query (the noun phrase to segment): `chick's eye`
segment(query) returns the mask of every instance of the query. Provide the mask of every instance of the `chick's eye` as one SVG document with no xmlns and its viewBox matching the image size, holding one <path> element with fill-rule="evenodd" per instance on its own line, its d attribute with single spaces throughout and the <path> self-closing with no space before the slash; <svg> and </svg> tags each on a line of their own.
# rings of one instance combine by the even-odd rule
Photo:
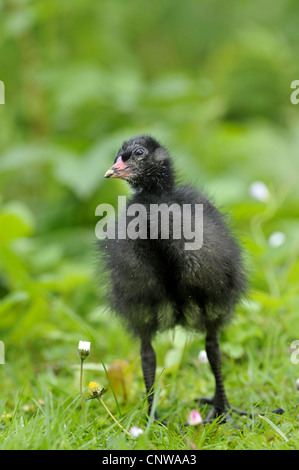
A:
<svg viewBox="0 0 299 470">
<path fill-rule="evenodd" d="M 134 152 L 135 155 L 140 156 L 144 154 L 144 150 L 141 148 L 137 148 Z"/>
</svg>

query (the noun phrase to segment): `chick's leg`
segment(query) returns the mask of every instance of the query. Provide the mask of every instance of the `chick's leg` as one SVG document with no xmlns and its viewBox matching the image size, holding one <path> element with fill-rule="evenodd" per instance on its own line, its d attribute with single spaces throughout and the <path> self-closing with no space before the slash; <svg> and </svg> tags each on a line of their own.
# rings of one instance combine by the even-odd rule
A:
<svg viewBox="0 0 299 470">
<path fill-rule="evenodd" d="M 221 357 L 219 344 L 218 337 L 216 333 L 207 333 L 206 340 L 206 350 L 208 358 L 215 380 L 215 393 L 213 399 L 206 399 L 205 402 L 213 405 L 213 409 L 211 414 L 209 418 L 214 418 L 226 414 L 229 408 L 229 406 L 224 387 L 224 384 L 221 369 Z"/>
<path fill-rule="evenodd" d="M 141 361 L 146 391 L 148 398 L 148 414 L 150 415 L 152 409 L 154 397 L 154 392 L 153 388 L 155 379 L 156 365 L 156 355 L 154 350 L 149 340 L 141 340 Z"/>
<path fill-rule="evenodd" d="M 211 398 L 201 398 L 201 403 L 212 405 L 212 409 L 205 421 L 205 422 L 209 422 L 216 418 L 221 417 L 223 422 L 228 421 L 232 421 L 231 414 L 232 411 L 240 415 L 252 417 L 251 413 L 230 406 L 226 396 L 221 368 L 221 356 L 218 337 L 217 333 L 208 332 L 206 338 L 206 350 L 208 358 L 215 380 L 215 395 Z"/>
</svg>

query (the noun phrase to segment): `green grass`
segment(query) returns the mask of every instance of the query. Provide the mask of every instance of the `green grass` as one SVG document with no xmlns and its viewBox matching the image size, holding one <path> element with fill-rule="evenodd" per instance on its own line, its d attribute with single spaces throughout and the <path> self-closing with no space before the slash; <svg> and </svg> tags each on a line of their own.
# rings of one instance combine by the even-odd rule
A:
<svg viewBox="0 0 299 470">
<path fill-rule="evenodd" d="M 227 391 L 232 405 L 255 413 L 253 419 L 236 417 L 235 423 L 239 428 L 232 427 L 229 423 L 220 424 L 216 421 L 210 424 L 184 428 L 183 433 L 178 432 L 192 408 L 197 408 L 204 417 L 208 410 L 195 402 L 195 398 L 213 393 L 213 381 L 209 366 L 198 362 L 197 353 L 202 344 L 200 340 L 185 338 L 189 347 L 181 347 L 177 353 L 177 361 L 167 367 L 159 367 L 157 377 L 157 405 L 161 418 L 169 422 L 168 427 L 147 420 L 143 386 L 137 348 L 124 337 L 119 346 L 118 357 L 126 357 L 132 366 L 133 378 L 131 383 L 126 375 L 122 377 L 129 385 L 125 402 L 121 390 L 118 396 L 121 417 L 110 389 L 102 398 L 115 416 L 128 431 L 132 425 L 143 428 L 144 434 L 135 439 L 128 438 L 111 419 L 97 400 L 89 400 L 84 403 L 88 424 L 83 421 L 79 391 L 79 370 L 75 343 L 69 362 L 61 361 L 50 365 L 32 363 L 29 357 L 21 359 L 20 368 L 8 364 L 4 366 L 14 385 L 6 384 L 7 398 L 1 405 L 2 421 L 0 449 L 141 449 L 158 450 L 165 449 L 299 449 L 298 434 L 297 394 L 294 382 L 294 368 L 286 351 L 284 341 L 272 332 L 262 349 L 246 349 L 244 360 L 233 360 L 224 355 L 224 372 Z M 108 383 L 99 358 L 95 352 L 84 364 L 84 383 L 86 388 L 90 379 L 96 380 L 103 386 Z M 165 351 L 171 347 L 169 335 L 164 335 L 156 345 L 160 364 L 165 362 Z M 282 406 L 286 412 L 281 416 L 273 414 L 271 410 Z M 183 343 L 184 335 L 178 333 L 179 342 Z M 14 387 L 18 381 L 21 387 Z M 85 389 L 85 398 L 89 393 Z"/>
</svg>

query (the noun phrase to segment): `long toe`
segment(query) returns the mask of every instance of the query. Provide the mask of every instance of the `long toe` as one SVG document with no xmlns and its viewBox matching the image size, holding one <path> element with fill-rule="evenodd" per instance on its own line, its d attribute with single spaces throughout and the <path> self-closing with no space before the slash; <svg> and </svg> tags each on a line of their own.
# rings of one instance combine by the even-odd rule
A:
<svg viewBox="0 0 299 470">
<path fill-rule="evenodd" d="M 233 423 L 232 413 L 238 414 L 240 416 L 246 416 L 252 418 L 253 416 L 251 412 L 245 411 L 235 407 L 230 406 L 227 402 L 224 406 L 216 405 L 214 397 L 210 398 L 211 397 L 200 397 L 202 398 L 196 399 L 196 401 L 206 405 L 211 405 L 212 407 L 203 423 L 210 423 L 217 419 L 219 420 L 219 423 L 224 423 L 226 422 Z"/>
</svg>

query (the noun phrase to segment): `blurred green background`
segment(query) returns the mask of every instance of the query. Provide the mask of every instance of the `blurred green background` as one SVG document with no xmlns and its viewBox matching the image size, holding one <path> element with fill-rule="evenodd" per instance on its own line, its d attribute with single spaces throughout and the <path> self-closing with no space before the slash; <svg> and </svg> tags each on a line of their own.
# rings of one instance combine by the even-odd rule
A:
<svg viewBox="0 0 299 470">
<path fill-rule="evenodd" d="M 245 245 L 252 278 L 250 298 L 239 308 L 239 315 L 223 338 L 223 352 L 235 359 L 246 357 L 247 351 L 262 349 L 265 338 L 277 333 L 285 347 L 284 361 L 295 378 L 298 371 L 289 361 L 288 345 L 299 336 L 299 260 L 299 196 L 298 185 L 299 163 L 299 107 L 290 103 L 291 82 L 299 77 L 299 6 L 297 0 L 226 0 L 165 0 L 155 1 L 127 0 L 0 0 L 0 78 L 5 84 L 5 104 L 0 107 L 0 338 L 5 344 L 5 366 L 1 366 L 2 383 L 17 388 L 31 368 L 37 373 L 47 367 L 59 374 L 76 356 L 77 340 L 89 339 L 86 329 L 96 337 L 104 357 L 108 362 L 118 357 L 136 358 L 137 344 L 130 353 L 130 340 L 119 341 L 120 326 L 105 315 L 105 293 L 96 277 L 95 224 L 95 208 L 102 203 L 116 204 L 118 195 L 126 195 L 129 189 L 122 182 L 105 180 L 103 176 L 123 140 L 139 133 L 151 133 L 169 148 L 181 177 L 207 189 L 218 205 L 226 207 L 232 214 Z M 255 181 L 264 182 L 268 193 L 260 195 L 249 190 Z M 274 232 L 283 233 L 279 243 L 268 242 Z"/>
</svg>

